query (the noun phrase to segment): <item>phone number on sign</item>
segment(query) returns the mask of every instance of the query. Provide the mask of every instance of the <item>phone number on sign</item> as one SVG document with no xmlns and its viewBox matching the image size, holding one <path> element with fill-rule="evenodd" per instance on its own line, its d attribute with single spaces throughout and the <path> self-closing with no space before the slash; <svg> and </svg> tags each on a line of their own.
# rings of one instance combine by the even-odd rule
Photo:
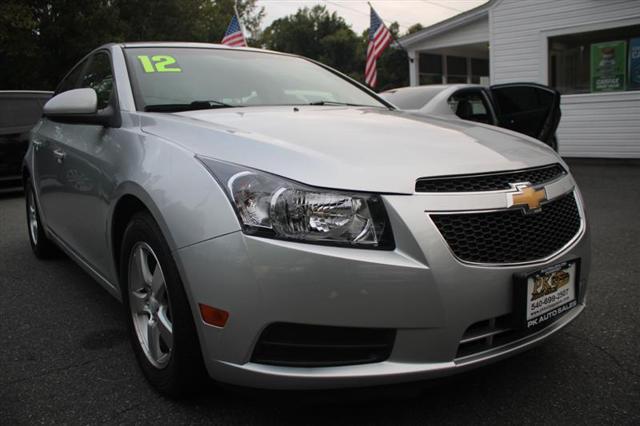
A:
<svg viewBox="0 0 640 426">
<path fill-rule="evenodd" d="M 535 309 L 551 304 L 555 303 L 561 300 L 567 296 L 569 292 L 569 289 L 564 289 L 554 294 L 549 295 L 537 301 L 531 302 L 531 309 Z"/>
</svg>

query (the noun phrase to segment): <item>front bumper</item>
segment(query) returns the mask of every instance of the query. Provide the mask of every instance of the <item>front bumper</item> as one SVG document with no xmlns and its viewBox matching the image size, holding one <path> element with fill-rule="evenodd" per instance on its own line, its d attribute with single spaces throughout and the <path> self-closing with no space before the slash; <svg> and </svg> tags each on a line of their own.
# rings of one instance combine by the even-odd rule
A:
<svg viewBox="0 0 640 426">
<path fill-rule="evenodd" d="M 547 327 L 524 338 L 511 343 L 460 361 L 429 362 L 417 363 L 388 360 L 380 363 L 337 367 L 308 368 L 281 367 L 248 362 L 244 366 L 222 361 L 209 365 L 210 374 L 219 380 L 243 386 L 276 389 L 320 389 L 350 387 L 359 387 L 398 383 L 438 378 L 459 373 L 504 359 L 524 351 L 540 343 L 578 317 L 584 309 L 584 305 L 580 304 L 569 313 Z M 424 344 L 415 335 L 412 340 L 417 344 Z M 404 337 L 411 339 L 409 335 Z"/>
<path fill-rule="evenodd" d="M 210 375 L 218 381 L 254 387 L 289 389 L 311 389 L 374 385 L 431 378 L 452 374 L 495 361 L 522 351 L 543 340 L 575 319 L 584 309 L 590 257 L 588 231 L 585 225 L 571 245 L 549 259 L 524 265 L 490 266 L 467 264 L 456 259 L 425 212 L 425 206 L 442 211 L 464 207 L 465 200 L 458 197 L 384 196 L 396 242 L 394 252 L 322 246 L 251 237 L 236 232 L 178 250 L 176 256 L 187 291 L 196 314 L 198 302 L 229 311 L 230 317 L 224 329 L 208 326 L 195 316 L 206 365 Z M 513 312 L 513 274 L 533 271 L 573 258 L 581 258 L 578 306 L 543 329 L 496 347 L 462 358 L 457 353 L 461 338 L 469 326 L 480 321 L 507 315 Z M 391 354 L 386 361 L 368 364 L 315 368 L 267 365 L 251 362 L 252 353 L 262 331 L 269 325 L 278 322 L 346 327 L 393 328 L 397 333 Z M 474 205 L 491 205 L 495 193 L 475 197 Z M 568 178 L 564 185 L 573 185 L 573 180 Z"/>
</svg>

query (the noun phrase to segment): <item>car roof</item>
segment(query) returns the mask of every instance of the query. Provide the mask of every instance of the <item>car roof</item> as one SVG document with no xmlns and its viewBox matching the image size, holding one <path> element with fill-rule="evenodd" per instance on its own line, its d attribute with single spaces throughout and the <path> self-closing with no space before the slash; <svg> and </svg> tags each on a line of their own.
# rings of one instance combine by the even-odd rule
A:
<svg viewBox="0 0 640 426">
<path fill-rule="evenodd" d="M 261 52 L 265 52 L 288 55 L 287 53 L 274 51 L 266 49 L 247 47 L 233 47 L 221 44 L 215 43 L 187 42 L 163 42 L 142 41 L 138 42 L 132 42 L 110 43 L 100 47 L 102 48 L 117 45 L 123 48 L 142 48 L 155 47 L 159 48 L 163 47 L 176 48 L 190 48 L 213 49 L 221 49 L 239 51 Z"/>
<path fill-rule="evenodd" d="M 28 94 L 41 95 L 39 94 L 46 95 L 52 95 L 54 91 L 33 90 L 0 90 L 0 95 L 3 94 L 9 94 L 24 95 Z"/>
<path fill-rule="evenodd" d="M 403 92 L 416 91 L 414 92 L 425 91 L 435 89 L 447 89 L 451 88 L 455 89 L 459 88 L 478 87 L 485 87 L 478 84 L 435 84 L 433 85 L 409 86 L 391 89 L 381 93 L 390 93 Z"/>
</svg>

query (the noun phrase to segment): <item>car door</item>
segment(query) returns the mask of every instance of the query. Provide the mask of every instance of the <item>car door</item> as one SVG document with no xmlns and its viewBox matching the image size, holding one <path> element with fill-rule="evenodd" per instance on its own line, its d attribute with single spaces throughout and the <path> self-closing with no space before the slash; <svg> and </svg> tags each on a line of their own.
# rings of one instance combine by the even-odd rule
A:
<svg viewBox="0 0 640 426">
<path fill-rule="evenodd" d="M 540 140 L 546 143 L 551 144 L 560 120 L 561 113 L 560 108 L 560 93 L 546 86 L 530 83 L 512 83 L 508 84 L 496 85 L 490 87 L 491 98 L 496 112 L 499 126 L 516 131 Z"/>
<path fill-rule="evenodd" d="M 70 125 L 52 121 L 43 117 L 40 122 L 34 129 L 31 139 L 33 147 L 33 156 L 34 166 L 32 178 L 35 184 L 40 211 L 44 222 L 49 230 L 59 237 L 68 234 L 69 230 L 65 228 L 67 211 L 66 204 L 66 195 L 64 188 L 63 159 L 61 158 L 62 146 Z M 83 60 L 68 73 L 58 86 L 54 95 L 77 88 L 80 76 L 89 61 Z"/>
<path fill-rule="evenodd" d="M 111 255 L 108 247 L 109 241 L 106 230 L 108 211 L 108 202 L 114 187 L 114 154 L 117 149 L 117 137 L 113 134 L 119 130 L 98 125 L 70 124 L 65 126 L 65 136 L 61 144 L 63 159 L 63 181 L 66 204 L 65 229 L 67 233 L 64 238 L 74 251 L 91 265 L 99 273 L 106 275 L 111 264 Z M 106 51 L 100 51 L 90 56 L 88 64 L 81 75 L 78 84 L 78 88 L 93 88 L 97 95 L 98 110 L 104 109 L 117 99 L 114 87 L 113 69 L 110 54 Z"/>
</svg>

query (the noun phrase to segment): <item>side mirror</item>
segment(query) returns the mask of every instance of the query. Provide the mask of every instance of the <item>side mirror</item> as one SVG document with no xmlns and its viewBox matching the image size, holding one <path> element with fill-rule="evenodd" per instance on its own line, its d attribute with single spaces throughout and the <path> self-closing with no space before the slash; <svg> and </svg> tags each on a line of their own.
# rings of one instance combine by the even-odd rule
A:
<svg viewBox="0 0 640 426">
<path fill-rule="evenodd" d="M 88 88 L 81 88 L 67 91 L 59 94 L 50 99 L 44 106 L 43 111 L 43 115 L 53 121 L 70 124 L 76 124 L 99 125 L 107 127 L 120 127 L 120 118 L 112 105 L 100 110 L 97 109 L 97 95 L 94 89 Z"/>
</svg>

